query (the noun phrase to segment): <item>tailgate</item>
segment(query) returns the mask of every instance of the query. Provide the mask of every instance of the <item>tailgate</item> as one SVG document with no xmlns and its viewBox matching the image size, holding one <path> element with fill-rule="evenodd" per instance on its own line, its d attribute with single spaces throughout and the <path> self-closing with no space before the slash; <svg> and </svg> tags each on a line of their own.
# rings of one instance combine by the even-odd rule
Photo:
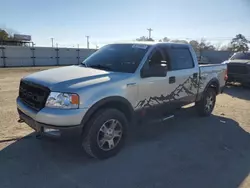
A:
<svg viewBox="0 0 250 188">
<path fill-rule="evenodd" d="M 248 74 L 249 72 L 249 67 L 248 65 L 244 63 L 245 64 L 241 63 L 229 63 L 227 64 L 228 68 L 228 74 Z"/>
</svg>

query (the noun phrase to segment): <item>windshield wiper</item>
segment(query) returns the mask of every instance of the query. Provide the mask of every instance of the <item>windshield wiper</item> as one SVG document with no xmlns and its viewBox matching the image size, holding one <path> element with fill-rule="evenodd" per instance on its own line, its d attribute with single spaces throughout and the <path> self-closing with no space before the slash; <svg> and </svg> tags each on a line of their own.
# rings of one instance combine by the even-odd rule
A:
<svg viewBox="0 0 250 188">
<path fill-rule="evenodd" d="M 95 68 L 96 69 L 107 70 L 111 71 L 112 69 L 110 67 L 99 64 L 95 65 L 87 66 L 88 67 Z"/>
</svg>

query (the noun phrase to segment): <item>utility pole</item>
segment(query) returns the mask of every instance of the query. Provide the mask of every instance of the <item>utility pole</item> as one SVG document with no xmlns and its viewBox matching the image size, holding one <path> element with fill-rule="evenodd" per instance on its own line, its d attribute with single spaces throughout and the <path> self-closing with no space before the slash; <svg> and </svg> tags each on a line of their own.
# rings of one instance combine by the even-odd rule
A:
<svg viewBox="0 0 250 188">
<path fill-rule="evenodd" d="M 151 28 L 146 29 L 148 30 L 149 34 L 149 39 L 151 39 L 151 32 L 154 30 Z"/>
<path fill-rule="evenodd" d="M 51 38 L 52 45 L 52 49 L 54 46 L 54 38 Z"/>
<path fill-rule="evenodd" d="M 86 36 L 87 40 L 87 49 L 89 49 L 89 37 L 91 36 Z"/>
</svg>

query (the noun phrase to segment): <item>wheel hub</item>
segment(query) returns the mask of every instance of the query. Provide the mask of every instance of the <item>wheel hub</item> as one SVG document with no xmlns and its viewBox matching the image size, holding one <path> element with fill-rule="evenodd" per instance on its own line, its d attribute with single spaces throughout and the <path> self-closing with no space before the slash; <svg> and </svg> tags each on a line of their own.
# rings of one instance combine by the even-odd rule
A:
<svg viewBox="0 0 250 188">
<path fill-rule="evenodd" d="M 106 133 L 105 132 L 105 137 L 110 140 L 111 139 L 114 137 L 114 130 L 112 129 L 108 129 Z"/>
<path fill-rule="evenodd" d="M 207 97 L 206 101 L 206 105 L 205 106 L 208 111 L 209 111 L 213 108 L 214 102 L 213 96 L 211 95 Z"/>
<path fill-rule="evenodd" d="M 112 149 L 119 143 L 122 136 L 122 127 L 121 123 L 117 120 L 113 119 L 109 119 L 111 120 L 106 121 L 101 127 L 98 133 L 97 137 L 97 141 L 98 145 L 102 150 L 107 151 Z"/>
</svg>

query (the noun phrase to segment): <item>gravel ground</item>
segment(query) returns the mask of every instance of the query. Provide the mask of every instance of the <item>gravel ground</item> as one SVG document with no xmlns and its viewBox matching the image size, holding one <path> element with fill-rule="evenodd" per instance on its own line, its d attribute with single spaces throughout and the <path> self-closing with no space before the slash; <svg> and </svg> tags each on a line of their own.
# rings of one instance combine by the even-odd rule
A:
<svg viewBox="0 0 250 188">
<path fill-rule="evenodd" d="M 70 141 L 65 139 L 55 140 L 44 138 L 40 140 L 35 138 L 30 128 L 24 124 L 18 124 L 15 102 L 20 78 L 25 75 L 45 68 L 20 68 L 18 69 L 0 69 L 0 184 L 0 188 L 35 188 L 43 188 L 47 187 L 60 188 L 82 187 L 86 188 L 113 187 L 145 188 L 150 187 L 186 187 L 219 188 L 250 187 L 250 112 L 250 90 L 239 86 L 233 86 L 226 88 L 225 93 L 217 97 L 217 104 L 212 116 L 205 118 L 197 117 L 194 108 L 183 109 L 176 114 L 176 118 L 162 123 L 147 124 L 136 127 L 128 140 L 127 144 L 120 154 L 108 160 L 100 161 L 89 158 L 81 149 L 78 138 L 74 138 Z M 17 137 L 19 140 L 10 140 Z"/>
</svg>

